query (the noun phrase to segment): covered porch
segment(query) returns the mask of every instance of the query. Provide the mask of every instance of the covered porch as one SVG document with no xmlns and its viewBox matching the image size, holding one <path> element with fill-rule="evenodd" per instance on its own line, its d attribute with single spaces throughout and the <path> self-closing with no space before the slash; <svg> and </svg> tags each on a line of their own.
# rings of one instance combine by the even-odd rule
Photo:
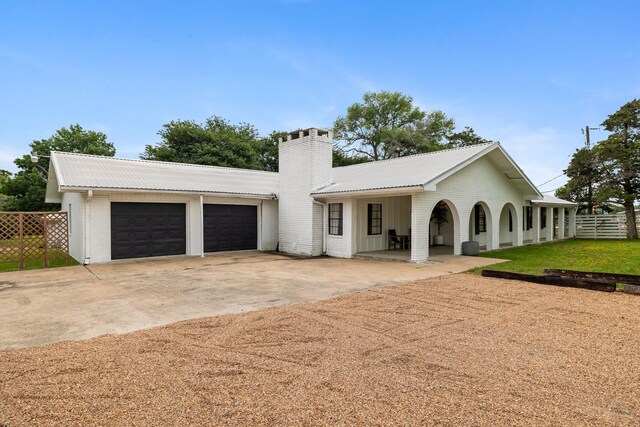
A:
<svg viewBox="0 0 640 427">
<path fill-rule="evenodd" d="M 397 194 L 386 196 L 365 196 L 323 200 L 327 207 L 328 217 L 326 240 L 326 255 L 335 256 L 382 259 L 422 262 L 427 260 L 427 256 L 451 255 L 460 253 L 457 234 L 460 227 L 456 207 L 443 201 L 437 206 L 426 207 L 427 211 L 417 212 L 414 203 L 414 194 Z M 416 254 L 423 250 L 427 253 L 420 259 L 416 259 Z M 424 231 L 416 234 L 416 230 Z M 425 216 L 429 221 L 424 221 Z"/>
</svg>

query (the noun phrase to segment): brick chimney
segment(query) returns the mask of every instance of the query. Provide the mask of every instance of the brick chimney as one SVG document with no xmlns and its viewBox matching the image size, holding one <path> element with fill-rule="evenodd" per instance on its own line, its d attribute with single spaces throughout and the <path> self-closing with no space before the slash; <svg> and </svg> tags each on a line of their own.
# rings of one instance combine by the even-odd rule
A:
<svg viewBox="0 0 640 427">
<path fill-rule="evenodd" d="M 332 132 L 315 128 L 293 131 L 279 141 L 279 175 L 280 179 L 279 194 L 279 242 L 281 251 L 295 254 L 315 256 L 322 255 L 324 210 L 322 206 L 315 203 L 310 193 L 330 184 L 332 164 Z"/>
</svg>

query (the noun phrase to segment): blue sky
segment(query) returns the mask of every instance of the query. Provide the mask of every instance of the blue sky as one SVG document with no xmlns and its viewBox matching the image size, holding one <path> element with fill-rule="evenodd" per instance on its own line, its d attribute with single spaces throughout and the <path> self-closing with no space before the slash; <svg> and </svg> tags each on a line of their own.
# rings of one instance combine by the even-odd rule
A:
<svg viewBox="0 0 640 427">
<path fill-rule="evenodd" d="M 250 122 L 263 133 L 312 126 L 327 127 L 366 91 L 389 90 L 409 94 L 425 110 L 440 109 L 455 119 L 458 127 L 471 126 L 483 137 L 500 141 L 537 185 L 563 172 L 571 153 L 585 142 L 580 129 L 588 124 L 595 126 L 629 100 L 640 96 L 640 5 L 635 1 L 393 1 L 179 1 L 76 1 L 37 2 L 0 0 L 0 168 L 15 170 L 12 159 L 26 152 L 32 139 L 48 138 L 56 129 L 75 123 L 106 133 L 121 157 L 137 157 L 147 144 L 158 143 L 161 125 L 177 118 L 201 121 L 214 114 L 235 122 Z M 563 182 L 561 177 L 541 189 L 552 190 Z M 593 139 L 605 138 L 605 133 L 594 131 Z"/>
</svg>

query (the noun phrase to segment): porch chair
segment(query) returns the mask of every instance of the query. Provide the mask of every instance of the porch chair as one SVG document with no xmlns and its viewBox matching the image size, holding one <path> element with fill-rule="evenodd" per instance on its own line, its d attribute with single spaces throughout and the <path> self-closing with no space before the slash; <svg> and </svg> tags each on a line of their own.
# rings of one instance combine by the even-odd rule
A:
<svg viewBox="0 0 640 427">
<path fill-rule="evenodd" d="M 388 245 L 388 249 L 390 250 L 394 250 L 398 248 L 403 249 L 404 249 L 403 244 L 403 243 L 397 235 L 396 230 L 394 229 L 389 229 L 388 232 L 388 238 L 389 236 Z"/>
</svg>

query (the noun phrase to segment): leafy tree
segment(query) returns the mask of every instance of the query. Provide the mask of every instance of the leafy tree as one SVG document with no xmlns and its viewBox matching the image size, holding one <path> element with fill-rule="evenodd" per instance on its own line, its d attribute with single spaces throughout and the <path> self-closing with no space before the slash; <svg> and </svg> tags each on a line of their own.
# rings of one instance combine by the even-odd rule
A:
<svg viewBox="0 0 640 427">
<path fill-rule="evenodd" d="M 370 161 L 370 159 L 364 157 L 358 156 L 347 156 L 340 148 L 334 147 L 333 150 L 333 156 L 332 163 L 333 167 L 349 166 L 351 165 L 363 163 Z"/>
<path fill-rule="evenodd" d="M 602 202 L 606 201 L 619 204 L 624 207 L 627 224 L 627 239 L 638 239 L 636 226 L 634 202 L 640 197 L 640 100 L 634 99 L 624 105 L 617 111 L 606 119 L 601 125 L 611 133 L 606 140 L 599 142 L 595 147 L 602 171 L 597 199 Z"/>
<path fill-rule="evenodd" d="M 0 169 L 0 191 L 1 191 L 5 183 L 11 178 L 12 174 L 12 173 L 6 170 Z M 1 193 L 0 194 L 0 210 L 2 209 L 2 205 L 8 197 Z"/>
<path fill-rule="evenodd" d="M 8 196 L 1 208 L 8 211 L 28 211 L 59 210 L 59 204 L 45 204 L 44 199 L 46 184 L 44 177 L 38 171 L 29 154 L 26 154 L 14 161 L 20 170 L 13 176 L 4 180 L 0 185 L 0 193 Z M 38 154 L 39 158 L 37 164 L 43 171 L 48 171 L 49 165 L 49 156 L 52 151 L 57 151 L 111 156 L 115 155 L 115 148 L 112 143 L 108 142 L 105 133 L 84 130 L 80 125 L 76 124 L 57 130 L 49 139 L 35 140 L 30 144 L 31 152 Z"/>
<path fill-rule="evenodd" d="M 596 195 L 598 184 L 602 174 L 596 150 L 585 148 L 577 149 L 573 156 L 567 168 L 564 172 L 569 179 L 565 185 L 556 191 L 556 196 L 568 200 L 572 201 L 578 204 L 578 210 L 587 213 L 592 214 L 597 204 Z"/>
<path fill-rule="evenodd" d="M 160 132 L 161 142 L 155 146 L 147 145 L 144 152 L 140 157 L 144 159 L 218 166 L 251 169 L 264 169 L 263 161 L 273 162 L 268 154 L 264 160 L 261 154 L 261 147 L 266 146 L 266 141 L 260 139 L 258 132 L 253 125 L 246 123 L 234 125 L 219 116 L 212 116 L 200 124 L 193 121 L 172 121 L 164 126 Z"/>
<path fill-rule="evenodd" d="M 395 92 L 368 92 L 364 94 L 362 103 L 355 103 L 348 107 L 346 116 L 338 117 L 333 126 L 336 139 L 342 142 L 342 147 L 344 151 L 375 160 L 379 160 L 432 151 L 441 149 L 446 136 L 454 130 L 456 124 L 441 111 L 434 111 L 428 114 L 412 104 L 413 100 L 410 96 Z"/>
<path fill-rule="evenodd" d="M 490 140 L 485 139 L 476 134 L 473 128 L 466 126 L 462 131 L 453 133 L 447 136 L 447 139 L 451 148 L 458 148 L 470 146 L 480 144 L 494 142 Z"/>
<path fill-rule="evenodd" d="M 19 172 L 11 179 L 7 180 L 3 185 L 2 190 L 7 196 L 2 205 L 2 210 L 7 211 L 39 211 L 60 210 L 60 204 L 45 204 L 46 183 L 38 170 L 34 167 L 33 169 Z"/>
<path fill-rule="evenodd" d="M 279 138 L 286 138 L 287 132 L 272 131 L 268 136 L 260 139 L 259 144 L 259 154 L 263 170 L 278 172 L 278 163 L 279 155 L 278 146 Z"/>
</svg>

